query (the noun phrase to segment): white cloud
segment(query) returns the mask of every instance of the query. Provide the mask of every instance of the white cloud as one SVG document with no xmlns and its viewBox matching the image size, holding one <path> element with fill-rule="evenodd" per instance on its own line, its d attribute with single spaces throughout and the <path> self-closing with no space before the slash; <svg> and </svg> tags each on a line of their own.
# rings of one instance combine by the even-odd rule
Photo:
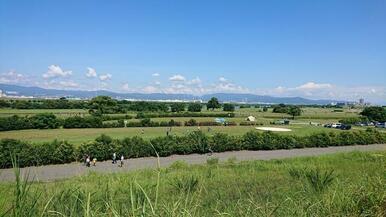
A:
<svg viewBox="0 0 386 217">
<path fill-rule="evenodd" d="M 304 97 L 312 99 L 323 99 L 352 101 L 356 101 L 360 98 L 365 98 L 365 100 L 376 103 L 386 103 L 386 87 L 382 86 L 345 86 L 326 83 L 307 82 L 298 86 L 292 87 L 285 87 L 281 86 L 272 89 L 268 88 L 264 89 L 258 89 L 253 93 L 257 94 L 286 97 Z"/>
<path fill-rule="evenodd" d="M 100 88 L 103 89 L 107 89 L 109 85 L 107 84 L 109 83 L 103 82 L 100 83 Z"/>
<path fill-rule="evenodd" d="M 59 81 L 55 80 L 49 80 L 51 81 L 46 81 L 41 84 L 44 88 L 62 89 L 70 89 L 79 88 L 80 86 L 81 85 L 71 80 L 63 80 Z"/>
<path fill-rule="evenodd" d="M 174 75 L 168 79 L 171 81 L 174 82 L 182 82 L 186 80 L 186 78 L 181 75 L 177 74 L 178 75 Z"/>
<path fill-rule="evenodd" d="M 11 70 L 5 73 L 0 74 L 0 83 L 5 83 L 22 84 L 28 82 L 28 78 L 24 75 L 20 73 L 18 73 L 14 70 Z"/>
<path fill-rule="evenodd" d="M 308 82 L 306 83 L 301 85 L 295 88 L 295 89 L 304 90 L 310 90 L 325 89 L 332 88 L 333 86 L 333 85 L 326 83 L 320 83 Z"/>
<path fill-rule="evenodd" d="M 199 77 L 197 77 L 193 79 L 192 80 L 187 82 L 188 84 L 192 85 L 196 85 L 201 84 L 202 81 L 201 80 Z"/>
<path fill-rule="evenodd" d="M 90 67 L 87 67 L 86 77 L 91 78 L 97 77 L 97 74 L 95 69 Z"/>
<path fill-rule="evenodd" d="M 154 84 L 158 86 L 162 84 L 161 83 L 160 81 L 155 81 Z"/>
<path fill-rule="evenodd" d="M 68 87 L 75 88 L 79 87 L 79 84 L 73 81 L 59 81 L 60 86 L 64 87 Z"/>
<path fill-rule="evenodd" d="M 112 76 L 111 74 L 107 73 L 108 74 L 100 75 L 99 78 L 102 82 L 103 81 L 111 80 Z"/>
<path fill-rule="evenodd" d="M 145 87 L 141 90 L 145 93 L 156 93 L 161 91 L 156 87 L 152 86 L 151 86 L 150 85 Z"/>
<path fill-rule="evenodd" d="M 223 77 L 219 77 L 219 81 L 222 82 L 227 82 L 228 80 L 227 79 Z"/>
<path fill-rule="evenodd" d="M 155 77 L 159 77 L 161 75 L 158 73 L 153 73 L 152 76 Z"/>
<path fill-rule="evenodd" d="M 48 79 L 60 77 L 68 77 L 72 75 L 72 71 L 64 71 L 57 65 L 51 65 L 48 67 L 48 71 L 42 75 L 43 78 Z"/>
</svg>

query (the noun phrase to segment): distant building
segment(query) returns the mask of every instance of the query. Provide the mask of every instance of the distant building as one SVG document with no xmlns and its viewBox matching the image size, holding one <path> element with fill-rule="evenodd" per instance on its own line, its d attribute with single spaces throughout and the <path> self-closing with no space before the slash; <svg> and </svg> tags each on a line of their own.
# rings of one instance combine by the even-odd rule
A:
<svg viewBox="0 0 386 217">
<path fill-rule="evenodd" d="M 0 97 L 6 97 L 6 95 L 1 89 L 0 92 Z"/>
<path fill-rule="evenodd" d="M 359 105 L 365 105 L 365 102 L 363 98 L 360 98 L 359 101 Z"/>
</svg>

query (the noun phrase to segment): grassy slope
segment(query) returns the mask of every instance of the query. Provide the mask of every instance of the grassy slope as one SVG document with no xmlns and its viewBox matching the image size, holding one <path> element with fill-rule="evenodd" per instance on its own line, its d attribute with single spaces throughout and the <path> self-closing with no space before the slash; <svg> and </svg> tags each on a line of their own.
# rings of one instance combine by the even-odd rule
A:
<svg viewBox="0 0 386 217">
<path fill-rule="evenodd" d="M 92 174 L 88 176 L 76 178 L 58 182 L 33 184 L 30 191 L 33 191 L 26 200 L 20 200 L 31 214 L 24 214 L 25 216 L 41 214 L 46 206 L 45 212 L 56 212 L 69 216 L 95 216 L 133 215 L 138 216 L 143 212 L 146 217 L 154 215 L 161 216 L 381 216 L 382 212 L 386 212 L 386 151 L 374 153 L 362 153 L 358 152 L 283 160 L 261 161 L 255 161 L 236 163 L 232 161 L 219 165 L 214 164 L 210 165 L 187 166 L 182 163 L 175 163 L 172 167 L 160 170 L 159 183 L 157 171 L 147 170 L 109 175 Z M 333 171 L 334 180 L 323 191 L 315 191 L 307 178 L 303 176 L 297 177 L 292 171 L 315 171 L 318 167 L 323 175 L 325 171 Z M 14 197 L 13 184 L 4 184 L 0 185 L 0 211 L 10 207 Z M 40 194 L 37 205 L 34 209 L 30 207 L 34 197 Z"/>
</svg>

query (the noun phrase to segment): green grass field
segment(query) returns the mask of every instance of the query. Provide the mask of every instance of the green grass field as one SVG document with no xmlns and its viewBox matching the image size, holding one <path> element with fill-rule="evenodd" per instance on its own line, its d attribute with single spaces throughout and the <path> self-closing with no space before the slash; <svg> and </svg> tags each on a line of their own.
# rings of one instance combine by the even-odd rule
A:
<svg viewBox="0 0 386 217">
<path fill-rule="evenodd" d="M 89 141 L 94 139 L 103 133 L 117 139 L 134 136 L 140 136 L 146 138 L 152 138 L 166 135 L 167 127 L 158 127 L 154 128 L 126 128 L 70 129 L 36 130 L 29 130 L 7 131 L 0 132 L 0 139 L 5 138 L 9 138 L 25 140 L 33 142 L 48 142 L 55 139 L 62 140 L 66 140 L 72 143 L 77 144 Z M 301 116 L 292 121 L 289 126 L 283 126 L 294 130 L 287 133 L 301 136 L 310 134 L 316 132 L 327 131 L 337 131 L 333 129 L 327 129 L 320 127 L 310 126 L 309 122 L 319 123 L 321 124 L 338 122 L 340 118 L 358 116 L 360 110 L 350 109 L 344 109 L 343 112 L 333 112 L 333 109 L 311 108 L 304 108 Z M 239 123 L 245 121 L 245 118 L 251 115 L 256 117 L 256 122 L 264 124 L 264 126 L 270 126 L 271 122 L 284 118 L 289 118 L 287 114 L 272 113 L 271 108 L 266 112 L 261 112 L 261 109 L 253 108 L 247 108 L 243 109 L 239 109 L 235 111 L 236 117 L 232 118 L 227 118 L 228 121 Z M 83 114 L 88 115 L 87 110 L 71 109 L 36 109 L 32 110 L 22 109 L 0 109 L 0 116 L 8 116 L 13 114 L 24 115 L 31 115 L 44 112 L 51 112 L 61 117 Z M 230 127 L 211 127 L 212 131 L 208 133 L 213 134 L 219 132 L 226 133 L 232 135 L 241 135 L 251 130 L 256 130 L 251 126 L 234 126 Z M 158 122 L 174 120 L 182 123 L 191 119 L 194 119 L 199 122 L 214 121 L 214 117 L 168 117 L 166 118 L 153 118 L 150 120 Z M 178 135 L 182 135 L 193 130 L 197 130 L 197 127 L 173 127 L 173 134 Z M 221 110 L 209 111 L 204 110 L 203 112 L 214 113 L 222 112 Z M 205 133 L 209 127 L 200 127 Z M 137 119 L 131 119 L 128 121 L 140 121 Z M 136 115 L 132 111 L 129 115 Z M 117 115 L 123 114 L 112 114 L 112 116 Z M 145 133 L 140 133 L 144 129 Z"/>
<path fill-rule="evenodd" d="M 41 113 L 52 113 L 60 117 L 63 117 L 83 114 L 88 114 L 88 110 L 78 109 L 0 109 L 0 117 L 5 117 L 15 115 L 24 116 L 29 115 L 29 116 Z"/>
<path fill-rule="evenodd" d="M 157 170 L 142 170 L 128 173 L 100 174 L 93 173 L 89 175 L 56 182 L 23 184 L 23 182 L 7 183 L 0 183 L 0 216 L 4 213 L 8 216 L 192 216 L 310 216 L 318 217 L 331 216 L 386 216 L 386 151 L 382 152 L 356 152 L 315 157 L 307 157 L 283 160 L 236 162 L 230 158 L 226 163 L 217 164 L 215 159 L 208 160 L 208 165 L 187 166 L 184 162 L 176 162 L 171 167 Z"/>
<path fill-rule="evenodd" d="M 121 139 L 126 137 L 139 136 L 146 138 L 153 138 L 159 136 L 166 136 L 167 127 L 149 127 L 149 128 L 98 128 L 76 129 L 59 129 L 37 130 L 38 129 L 26 130 L 10 131 L 0 132 L 0 139 L 8 138 L 17 139 L 39 143 L 40 142 L 49 142 L 55 139 L 61 140 L 65 140 L 77 145 L 94 139 L 102 134 L 105 134 L 116 139 Z M 199 127 L 202 131 L 209 134 L 219 133 L 225 133 L 231 135 L 241 135 L 251 130 L 257 130 L 252 126 L 212 126 L 210 132 L 208 132 L 208 127 Z M 335 129 L 329 129 L 321 127 L 311 127 L 307 125 L 290 125 L 283 128 L 289 128 L 293 130 L 292 132 L 281 132 L 279 133 L 293 134 L 301 136 L 308 135 L 312 133 L 326 131 L 326 132 L 333 131 L 340 131 Z M 197 127 L 172 127 L 172 134 L 177 135 L 182 135 L 198 129 Z M 145 131 L 142 135 L 142 129 Z M 272 127 L 278 127 L 277 125 Z"/>
</svg>

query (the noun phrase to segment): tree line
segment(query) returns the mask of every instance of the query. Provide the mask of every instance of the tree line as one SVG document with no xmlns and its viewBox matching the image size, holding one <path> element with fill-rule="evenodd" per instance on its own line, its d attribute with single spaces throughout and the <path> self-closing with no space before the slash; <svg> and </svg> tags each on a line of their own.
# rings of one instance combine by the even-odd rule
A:
<svg viewBox="0 0 386 217">
<path fill-rule="evenodd" d="M 107 96 L 98 96 L 88 100 L 69 100 L 63 97 L 59 99 L 38 99 L 26 100 L 4 99 L 0 99 L 0 108 L 25 109 L 82 109 L 89 110 L 89 113 L 95 115 L 125 113 L 129 111 L 154 112 L 181 112 L 185 111 L 194 112 L 201 112 L 205 103 L 173 103 L 157 102 L 137 101 L 117 100 Z M 207 109 L 210 110 L 216 109 L 222 107 L 217 98 L 211 98 L 206 105 Z M 234 105 L 230 104 L 223 104 L 223 111 L 234 111 Z"/>
</svg>

